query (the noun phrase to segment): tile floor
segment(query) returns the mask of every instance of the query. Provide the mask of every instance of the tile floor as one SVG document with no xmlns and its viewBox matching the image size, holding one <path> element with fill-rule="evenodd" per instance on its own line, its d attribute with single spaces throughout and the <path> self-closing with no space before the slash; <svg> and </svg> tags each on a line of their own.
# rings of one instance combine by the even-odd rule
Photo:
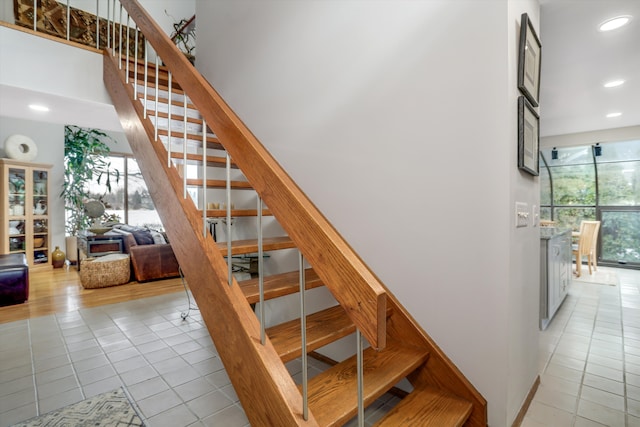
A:
<svg viewBox="0 0 640 427">
<path fill-rule="evenodd" d="M 249 425 L 246 417 L 199 314 L 194 310 L 184 322 L 179 315 L 187 306 L 184 292 L 9 323 L 0 325 L 0 427 L 4 427 L 122 386 L 149 427 L 212 426 L 232 427 Z M 397 398 L 386 395 L 365 411 L 366 425 L 370 426 L 397 402 Z M 301 361 L 296 359 L 286 365 L 296 380 L 301 377 Z M 323 364 L 309 358 L 309 378 L 327 367 Z"/>
<path fill-rule="evenodd" d="M 599 267 L 600 272 L 615 271 L 618 277 L 618 286 L 612 286 L 574 282 L 567 298 L 547 330 L 540 333 L 540 385 L 523 422 L 522 427 L 535 427 L 542 426 L 565 427 L 610 426 L 615 427 L 640 426 L 640 271 Z"/>
<path fill-rule="evenodd" d="M 198 312 L 194 310 L 184 322 L 179 313 L 187 307 L 184 293 L 167 295 L 9 323 L 0 325 L 0 427 L 4 427 L 121 386 L 126 390 L 149 427 L 173 426 L 247 426 L 248 422 Z M 540 333 L 540 369 L 541 383 L 523 423 L 524 427 L 640 426 L 640 270 L 608 269 L 616 272 L 620 283 L 616 286 L 574 283 L 567 298 L 547 330 Z M 366 425 L 370 426 L 395 404 L 396 398 L 385 396 L 366 411 Z M 301 361 L 294 360 L 287 365 L 294 378 L 300 378 Z M 310 359 L 310 377 L 325 367 Z"/>
</svg>

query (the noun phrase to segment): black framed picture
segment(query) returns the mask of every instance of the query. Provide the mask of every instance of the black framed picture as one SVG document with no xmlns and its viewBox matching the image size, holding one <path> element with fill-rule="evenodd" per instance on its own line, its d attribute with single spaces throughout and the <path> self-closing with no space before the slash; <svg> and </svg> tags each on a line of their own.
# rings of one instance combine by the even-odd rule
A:
<svg viewBox="0 0 640 427">
<path fill-rule="evenodd" d="M 523 95 L 518 98 L 518 167 L 535 176 L 539 175 L 539 117 L 531 104 Z"/>
<path fill-rule="evenodd" d="M 527 98 L 533 107 L 537 107 L 539 103 L 540 81 L 541 53 L 541 44 L 535 31 L 527 14 L 523 13 L 521 16 L 521 25 L 519 51 L 518 84 L 518 88 Z"/>
</svg>

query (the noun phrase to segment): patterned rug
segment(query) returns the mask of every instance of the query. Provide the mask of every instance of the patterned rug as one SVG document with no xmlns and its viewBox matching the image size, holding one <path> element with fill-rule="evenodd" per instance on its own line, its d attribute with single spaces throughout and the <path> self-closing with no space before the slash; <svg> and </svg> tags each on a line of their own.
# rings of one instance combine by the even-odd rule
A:
<svg viewBox="0 0 640 427">
<path fill-rule="evenodd" d="M 99 427 L 113 427 L 144 426 L 144 424 L 130 403 L 122 388 L 95 396 L 85 400 L 14 425 L 13 427 L 84 427 L 90 426 Z"/>
</svg>

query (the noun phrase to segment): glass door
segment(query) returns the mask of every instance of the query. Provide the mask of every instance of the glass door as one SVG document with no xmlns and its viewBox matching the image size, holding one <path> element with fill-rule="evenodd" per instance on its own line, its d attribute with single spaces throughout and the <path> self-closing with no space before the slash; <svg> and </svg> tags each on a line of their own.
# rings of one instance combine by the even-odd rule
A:
<svg viewBox="0 0 640 427">
<path fill-rule="evenodd" d="M 598 216 L 602 222 L 601 224 L 599 257 L 602 262 L 606 264 L 619 265 L 626 265 L 630 267 L 640 267 L 640 207 L 609 207 L 599 209 Z"/>
<path fill-rule="evenodd" d="M 12 253 L 24 253 L 26 250 L 26 245 L 27 241 L 26 236 L 26 202 L 25 198 L 26 194 L 26 170 L 21 168 L 9 168 L 8 199 L 9 215 L 9 251 Z"/>
<path fill-rule="evenodd" d="M 33 170 L 32 207 L 32 213 L 30 226 L 33 234 L 33 260 L 34 264 L 47 264 L 49 260 L 48 221 L 48 194 L 49 190 L 48 175 L 48 171 L 35 169 Z"/>
</svg>

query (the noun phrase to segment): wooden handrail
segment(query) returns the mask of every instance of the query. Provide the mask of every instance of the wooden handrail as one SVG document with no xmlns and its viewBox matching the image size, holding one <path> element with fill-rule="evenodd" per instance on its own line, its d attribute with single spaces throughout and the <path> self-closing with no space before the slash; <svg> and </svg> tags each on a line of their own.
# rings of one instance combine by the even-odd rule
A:
<svg viewBox="0 0 640 427">
<path fill-rule="evenodd" d="M 174 78 L 189 96 L 224 147 L 282 226 L 366 338 L 371 346 L 377 349 L 384 349 L 386 341 L 386 291 L 383 285 L 336 230 L 314 205 L 221 97 L 193 67 L 184 55 L 173 43 L 169 37 L 146 12 L 136 0 L 120 0 L 122 4 L 158 55 L 171 71 Z"/>
</svg>

